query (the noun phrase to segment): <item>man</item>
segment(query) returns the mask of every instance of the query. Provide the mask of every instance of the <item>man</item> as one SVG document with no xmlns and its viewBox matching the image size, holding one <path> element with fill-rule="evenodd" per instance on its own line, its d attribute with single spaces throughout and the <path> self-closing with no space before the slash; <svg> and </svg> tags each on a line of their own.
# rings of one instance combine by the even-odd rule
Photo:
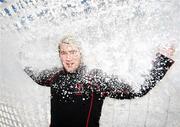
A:
<svg viewBox="0 0 180 127">
<path fill-rule="evenodd" d="M 159 53 L 158 52 L 157 57 L 153 63 L 153 67 L 149 74 L 142 85 L 138 92 L 135 92 L 129 85 L 124 82 L 120 81 L 116 76 L 109 76 L 100 70 L 99 69 L 95 69 L 88 71 L 85 65 L 83 64 L 81 50 L 77 42 L 72 36 L 68 36 L 63 38 L 59 44 L 59 56 L 63 66 L 64 67 L 60 69 L 56 68 L 51 70 L 46 70 L 41 72 L 37 77 L 30 68 L 25 68 L 25 72 L 35 81 L 39 84 L 45 86 L 49 86 L 51 89 L 51 123 L 50 127 L 99 127 L 99 121 L 102 107 L 105 97 L 110 97 L 120 99 L 132 99 L 136 97 L 141 97 L 143 96 L 156 85 L 157 82 L 162 79 L 169 68 L 174 62 L 173 60 Z M 166 52 L 171 54 L 174 52 L 171 50 L 166 50 Z"/>
</svg>

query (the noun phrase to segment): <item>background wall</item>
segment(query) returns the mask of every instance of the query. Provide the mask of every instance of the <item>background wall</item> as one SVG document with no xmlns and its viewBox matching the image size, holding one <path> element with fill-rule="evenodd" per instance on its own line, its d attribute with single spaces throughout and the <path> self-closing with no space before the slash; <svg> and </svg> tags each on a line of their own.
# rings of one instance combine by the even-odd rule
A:
<svg viewBox="0 0 180 127">
<path fill-rule="evenodd" d="M 112 1 L 104 0 L 97 1 L 85 0 L 70 0 L 47 0 L 16 0 L 12 1 L 6 0 L 0 0 L 0 20 L 1 24 L 0 35 L 1 42 L 0 49 L 1 54 L 0 59 L 0 126 L 5 127 L 33 127 L 44 127 L 49 125 L 50 113 L 50 93 L 49 88 L 39 86 L 35 83 L 24 73 L 23 68 L 30 65 L 37 73 L 42 70 L 56 66 L 61 66 L 58 56 L 57 48 L 58 42 L 64 35 L 69 34 L 75 35 L 77 39 L 81 41 L 84 58 L 85 63 L 91 68 L 100 68 L 109 74 L 115 74 L 130 84 L 136 91 L 143 80 L 143 76 L 146 75 L 151 67 L 151 63 L 157 51 L 158 47 L 173 45 L 176 50 L 174 57 L 175 63 L 161 82 L 151 91 L 145 96 L 141 98 L 137 98 L 133 100 L 118 100 L 106 98 L 103 108 L 100 124 L 101 127 L 179 127 L 180 111 L 180 98 L 179 100 L 180 81 L 179 77 L 180 73 L 180 48 L 179 44 L 180 40 L 180 4 L 179 0 L 171 0 L 173 1 L 163 0 L 159 1 L 155 0 L 110 0 Z"/>
</svg>

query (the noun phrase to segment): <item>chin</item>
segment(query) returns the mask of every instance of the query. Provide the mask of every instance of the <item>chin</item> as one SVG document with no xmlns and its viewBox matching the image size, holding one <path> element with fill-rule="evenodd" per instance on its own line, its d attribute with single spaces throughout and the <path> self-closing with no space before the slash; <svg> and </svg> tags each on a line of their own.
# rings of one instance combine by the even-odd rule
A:
<svg viewBox="0 0 180 127">
<path fill-rule="evenodd" d="M 66 69 L 67 72 L 71 73 L 75 71 L 75 69 Z"/>
</svg>

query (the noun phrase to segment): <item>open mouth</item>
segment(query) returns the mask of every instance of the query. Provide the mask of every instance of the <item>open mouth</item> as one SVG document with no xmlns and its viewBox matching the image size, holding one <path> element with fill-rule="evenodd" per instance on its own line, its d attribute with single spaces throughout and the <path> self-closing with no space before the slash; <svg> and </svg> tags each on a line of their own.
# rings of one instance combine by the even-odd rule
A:
<svg viewBox="0 0 180 127">
<path fill-rule="evenodd" d="M 72 67 L 74 63 L 67 63 L 65 64 L 69 67 Z"/>
</svg>

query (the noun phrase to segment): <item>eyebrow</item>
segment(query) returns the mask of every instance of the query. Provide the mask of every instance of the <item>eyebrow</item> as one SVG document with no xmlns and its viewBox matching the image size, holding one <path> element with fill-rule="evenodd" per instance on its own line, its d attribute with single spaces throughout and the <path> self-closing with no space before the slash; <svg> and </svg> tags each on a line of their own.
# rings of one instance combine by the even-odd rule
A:
<svg viewBox="0 0 180 127">
<path fill-rule="evenodd" d="M 60 50 L 59 49 L 60 53 L 71 52 L 78 52 L 78 50 L 70 50 L 68 51 Z"/>
</svg>

